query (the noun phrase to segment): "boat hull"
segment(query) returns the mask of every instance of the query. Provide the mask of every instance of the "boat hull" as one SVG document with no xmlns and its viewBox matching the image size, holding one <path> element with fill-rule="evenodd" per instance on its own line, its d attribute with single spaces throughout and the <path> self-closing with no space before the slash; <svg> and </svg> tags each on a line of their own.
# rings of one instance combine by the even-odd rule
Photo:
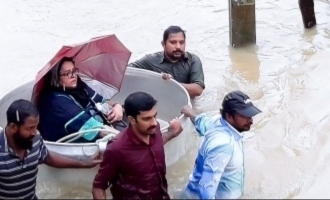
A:
<svg viewBox="0 0 330 200">
<path fill-rule="evenodd" d="M 162 80 L 160 74 L 144 70 L 132 68 L 128 67 L 120 90 L 113 98 L 113 100 L 122 103 L 127 96 L 132 93 L 138 91 L 142 91 L 151 94 L 154 98 L 158 100 L 157 104 L 158 116 L 161 121 L 161 129 L 163 133 L 167 131 L 168 125 L 166 122 L 176 117 L 178 117 L 182 123 L 184 131 L 178 136 L 170 141 L 164 146 L 167 166 L 171 165 L 180 159 L 191 146 L 193 143 L 193 137 L 194 129 L 193 125 L 188 118 L 184 117 L 181 113 L 181 108 L 185 105 L 191 105 L 190 99 L 186 90 L 177 82 L 173 80 Z M 97 171 L 98 167 L 91 169 L 58 169 L 50 167 L 46 165 L 39 165 L 38 184 L 44 184 L 48 185 L 53 183 L 91 184 Z M 106 144 L 88 143 L 83 144 L 59 143 L 45 141 L 47 148 L 51 151 L 81 160 L 90 160 L 97 152 L 101 148 L 100 145 L 103 145 L 102 153 Z M 34 82 L 31 81 L 13 90 L 0 99 L 0 113 L 6 113 L 7 108 L 14 100 L 21 99 L 25 99 L 30 100 Z M 0 119 L 0 124 L 3 128 L 6 125 L 5 116 Z M 106 96 L 109 94 L 101 94 Z"/>
</svg>

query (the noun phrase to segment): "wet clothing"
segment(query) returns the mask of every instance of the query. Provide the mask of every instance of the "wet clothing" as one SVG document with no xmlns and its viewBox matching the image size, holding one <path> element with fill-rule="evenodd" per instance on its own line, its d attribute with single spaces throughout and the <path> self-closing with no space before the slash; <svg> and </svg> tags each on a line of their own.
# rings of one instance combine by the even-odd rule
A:
<svg viewBox="0 0 330 200">
<path fill-rule="evenodd" d="M 140 140 L 133 132 L 133 130 L 129 127 L 116 136 L 114 140 L 110 143 L 108 145 L 98 172 L 95 177 L 93 184 L 93 188 L 99 188 L 105 190 L 110 186 L 110 190 L 114 199 L 169 199 L 167 188 L 165 156 L 164 151 L 162 135 L 159 124 L 155 134 L 151 135 L 149 145 Z"/>
<path fill-rule="evenodd" d="M 156 53 L 147 55 L 136 61 L 128 65 L 129 67 L 133 67 L 137 68 L 144 69 L 160 73 L 167 73 L 172 75 L 173 79 L 181 83 L 189 84 L 190 83 L 195 83 L 199 85 L 204 89 L 205 88 L 204 79 L 204 75 L 201 61 L 198 56 L 188 52 L 185 53 L 183 58 L 179 62 L 173 63 L 166 59 L 163 52 L 158 52 Z"/>
<path fill-rule="evenodd" d="M 194 198 L 207 199 L 237 199 L 242 195 L 244 187 L 244 159 L 242 139 L 242 135 L 235 129 L 224 119 L 219 115 L 209 117 L 204 114 L 200 114 L 195 119 L 195 127 L 199 134 L 204 135 L 204 138 L 198 152 L 193 172 L 189 177 L 189 181 L 184 190 L 181 198 L 196 199 Z"/>
<path fill-rule="evenodd" d="M 8 146 L 7 142 L 7 138 L 4 130 L 0 134 L 0 199 L 37 199 L 36 192 L 36 182 L 38 170 L 38 165 L 43 163 L 48 155 L 48 151 L 41 138 L 40 134 L 38 134 L 34 137 L 33 142 L 32 148 L 26 151 L 26 155 L 22 161 L 15 152 Z"/>
<path fill-rule="evenodd" d="M 95 103 L 102 102 L 106 100 L 87 85 L 79 79 L 79 84 L 80 91 L 68 90 L 63 91 L 62 88 L 53 88 L 43 96 L 39 106 L 40 114 L 40 120 L 39 129 L 45 140 L 52 141 L 56 141 L 61 138 L 75 132 L 97 128 L 103 126 L 105 120 L 102 117 L 95 107 Z M 82 142 L 95 141 L 98 137 L 98 131 L 85 133 L 83 136 Z"/>
</svg>

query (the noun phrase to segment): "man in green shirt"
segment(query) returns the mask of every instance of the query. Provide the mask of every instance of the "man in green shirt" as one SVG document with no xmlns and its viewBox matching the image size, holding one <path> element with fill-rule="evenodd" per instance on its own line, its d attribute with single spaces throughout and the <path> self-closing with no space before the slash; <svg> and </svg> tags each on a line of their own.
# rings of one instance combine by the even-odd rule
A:
<svg viewBox="0 0 330 200">
<path fill-rule="evenodd" d="M 187 90 L 191 98 L 201 95 L 205 87 L 204 80 L 204 75 L 201 61 L 198 56 L 191 53 L 185 51 L 185 42 L 186 36 L 184 31 L 180 27 L 176 26 L 170 26 L 164 31 L 162 44 L 164 51 L 146 55 L 140 59 L 134 62 L 129 64 L 129 67 L 133 67 L 152 71 L 162 73 L 162 78 L 166 80 L 172 78 L 181 83 L 183 87 Z"/>
</svg>

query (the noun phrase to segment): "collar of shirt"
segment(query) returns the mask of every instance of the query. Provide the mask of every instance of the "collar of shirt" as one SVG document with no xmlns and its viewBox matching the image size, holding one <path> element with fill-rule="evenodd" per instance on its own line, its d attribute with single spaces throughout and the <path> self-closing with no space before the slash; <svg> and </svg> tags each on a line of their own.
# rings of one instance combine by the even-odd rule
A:
<svg viewBox="0 0 330 200">
<path fill-rule="evenodd" d="M 5 129 L 6 131 L 6 128 L 4 128 L 0 135 L 0 151 L 3 152 L 10 153 L 16 155 L 16 153 L 8 146 L 8 142 L 6 133 Z M 26 154 L 26 155 L 29 154 L 31 149 L 27 149 Z"/>
<path fill-rule="evenodd" d="M 165 56 L 165 52 L 162 52 L 160 55 L 160 61 L 159 62 L 160 64 L 164 62 L 165 61 L 171 62 L 169 61 L 168 60 Z M 185 52 L 183 55 L 183 59 L 186 60 L 188 60 L 188 54 Z"/>
<path fill-rule="evenodd" d="M 224 119 L 221 117 L 220 122 L 225 126 L 227 126 L 229 130 L 234 137 L 236 141 L 241 139 L 243 138 L 243 134 L 239 132 L 233 127 Z"/>
</svg>

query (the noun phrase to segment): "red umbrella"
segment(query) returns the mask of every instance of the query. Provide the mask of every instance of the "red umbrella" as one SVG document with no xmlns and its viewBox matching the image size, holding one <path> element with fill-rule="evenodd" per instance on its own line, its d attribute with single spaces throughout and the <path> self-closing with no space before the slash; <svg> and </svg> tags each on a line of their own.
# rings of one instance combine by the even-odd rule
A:
<svg viewBox="0 0 330 200">
<path fill-rule="evenodd" d="M 75 62 L 75 66 L 79 69 L 79 73 L 83 74 L 108 86 L 113 87 L 118 90 L 120 89 L 125 73 L 131 53 L 117 38 L 115 35 L 100 36 L 102 37 L 93 38 L 86 42 L 78 44 L 66 46 L 63 46 L 57 53 L 38 73 L 36 78 L 32 96 L 32 100 L 35 102 L 37 101 L 44 85 L 44 76 L 64 57 L 72 57 Z"/>
</svg>

